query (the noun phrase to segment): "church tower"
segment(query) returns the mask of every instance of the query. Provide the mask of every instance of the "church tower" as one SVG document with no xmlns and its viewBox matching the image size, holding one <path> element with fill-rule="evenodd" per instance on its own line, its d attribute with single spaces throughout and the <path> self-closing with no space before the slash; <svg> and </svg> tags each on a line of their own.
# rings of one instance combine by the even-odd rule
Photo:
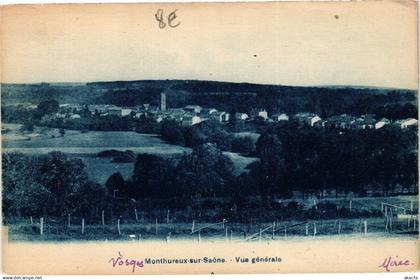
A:
<svg viewBox="0 0 420 280">
<path fill-rule="evenodd" d="M 161 102 L 160 107 L 161 111 L 166 111 L 166 95 L 163 91 L 161 94 Z"/>
</svg>

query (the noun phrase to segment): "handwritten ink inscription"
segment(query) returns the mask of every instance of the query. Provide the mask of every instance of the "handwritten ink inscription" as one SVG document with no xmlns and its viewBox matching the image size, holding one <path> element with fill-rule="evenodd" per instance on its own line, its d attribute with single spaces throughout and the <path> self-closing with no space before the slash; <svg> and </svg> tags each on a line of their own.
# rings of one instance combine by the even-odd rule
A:
<svg viewBox="0 0 420 280">
<path fill-rule="evenodd" d="M 388 272 L 392 270 L 390 269 L 393 267 L 407 266 L 412 265 L 409 260 L 405 259 L 398 259 L 398 256 L 395 257 L 397 258 L 393 258 L 390 256 L 391 257 L 387 257 L 379 267 L 383 268 L 384 270 Z"/>
<path fill-rule="evenodd" d="M 164 29 L 167 26 L 171 28 L 175 28 L 179 26 L 181 23 L 178 19 L 177 21 L 177 16 L 176 14 L 177 10 L 175 10 L 171 12 L 165 18 L 165 14 L 163 10 L 159 8 L 155 14 L 155 18 L 158 22 L 158 26 L 160 29 Z"/>
<path fill-rule="evenodd" d="M 120 266 L 128 266 L 132 268 L 132 271 L 134 274 L 136 267 L 141 269 L 144 265 L 143 260 L 140 261 L 140 260 L 125 258 L 123 256 L 119 251 L 118 254 L 119 256 L 116 258 L 114 257 L 109 260 L 108 263 L 112 263 L 113 268 Z"/>
</svg>

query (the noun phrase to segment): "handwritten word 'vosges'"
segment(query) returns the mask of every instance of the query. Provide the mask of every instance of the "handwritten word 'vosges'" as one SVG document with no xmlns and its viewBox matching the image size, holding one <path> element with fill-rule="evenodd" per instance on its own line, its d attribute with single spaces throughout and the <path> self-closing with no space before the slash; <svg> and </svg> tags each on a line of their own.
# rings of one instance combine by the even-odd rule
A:
<svg viewBox="0 0 420 280">
<path fill-rule="evenodd" d="M 122 257 L 124 256 L 119 252 L 118 251 L 119 256 L 116 258 L 114 257 L 109 260 L 108 263 L 112 263 L 113 268 L 117 267 L 118 266 L 130 266 L 132 267 L 132 271 L 134 274 L 136 266 L 137 267 L 141 269 L 144 265 L 143 261 L 132 259 Z"/>
<path fill-rule="evenodd" d="M 178 27 L 181 23 L 180 21 L 174 22 L 177 18 L 176 12 L 178 11 L 176 10 L 175 10 L 170 13 L 169 13 L 167 17 L 164 16 L 164 12 L 162 9 L 158 9 L 156 13 L 155 14 L 155 18 L 158 22 L 158 25 L 160 29 L 164 29 L 167 26 L 171 27 L 169 28 L 174 28 Z M 166 22 L 165 20 L 166 18 Z"/>
</svg>

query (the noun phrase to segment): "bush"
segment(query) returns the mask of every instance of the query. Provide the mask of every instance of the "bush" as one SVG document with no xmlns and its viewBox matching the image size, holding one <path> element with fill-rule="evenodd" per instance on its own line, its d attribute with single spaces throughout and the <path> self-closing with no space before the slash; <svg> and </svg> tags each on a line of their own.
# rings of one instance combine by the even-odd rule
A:
<svg viewBox="0 0 420 280">
<path fill-rule="evenodd" d="M 245 154 L 249 154 L 255 150 L 255 146 L 253 140 L 248 136 L 244 137 L 238 137 L 233 139 L 232 142 L 232 152 L 242 153 Z"/>
<path fill-rule="evenodd" d="M 129 150 L 124 151 L 120 151 L 112 149 L 113 150 L 105 150 L 98 153 L 97 156 L 102 158 L 106 158 L 111 157 L 113 158 L 112 162 L 125 163 L 134 162 L 136 158 L 136 156 L 134 152 Z"/>
</svg>

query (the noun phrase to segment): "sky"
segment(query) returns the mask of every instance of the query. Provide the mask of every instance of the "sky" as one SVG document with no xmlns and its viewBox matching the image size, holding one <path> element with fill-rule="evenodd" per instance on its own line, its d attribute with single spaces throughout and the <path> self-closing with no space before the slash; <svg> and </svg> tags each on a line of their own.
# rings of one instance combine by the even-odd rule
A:
<svg viewBox="0 0 420 280">
<path fill-rule="evenodd" d="M 407 88 L 416 89 L 418 85 L 417 10 L 416 4 L 408 2 L 371 1 L 367 2 L 321 3 L 253 3 L 147 4 L 47 5 L 3 6 L 1 20 L 1 79 L 3 83 L 78 82 L 156 79 L 191 79 L 293 85 L 350 85 Z M 176 9 L 178 27 L 160 29 L 154 15 L 158 9 L 162 9 L 165 17 Z"/>
</svg>

